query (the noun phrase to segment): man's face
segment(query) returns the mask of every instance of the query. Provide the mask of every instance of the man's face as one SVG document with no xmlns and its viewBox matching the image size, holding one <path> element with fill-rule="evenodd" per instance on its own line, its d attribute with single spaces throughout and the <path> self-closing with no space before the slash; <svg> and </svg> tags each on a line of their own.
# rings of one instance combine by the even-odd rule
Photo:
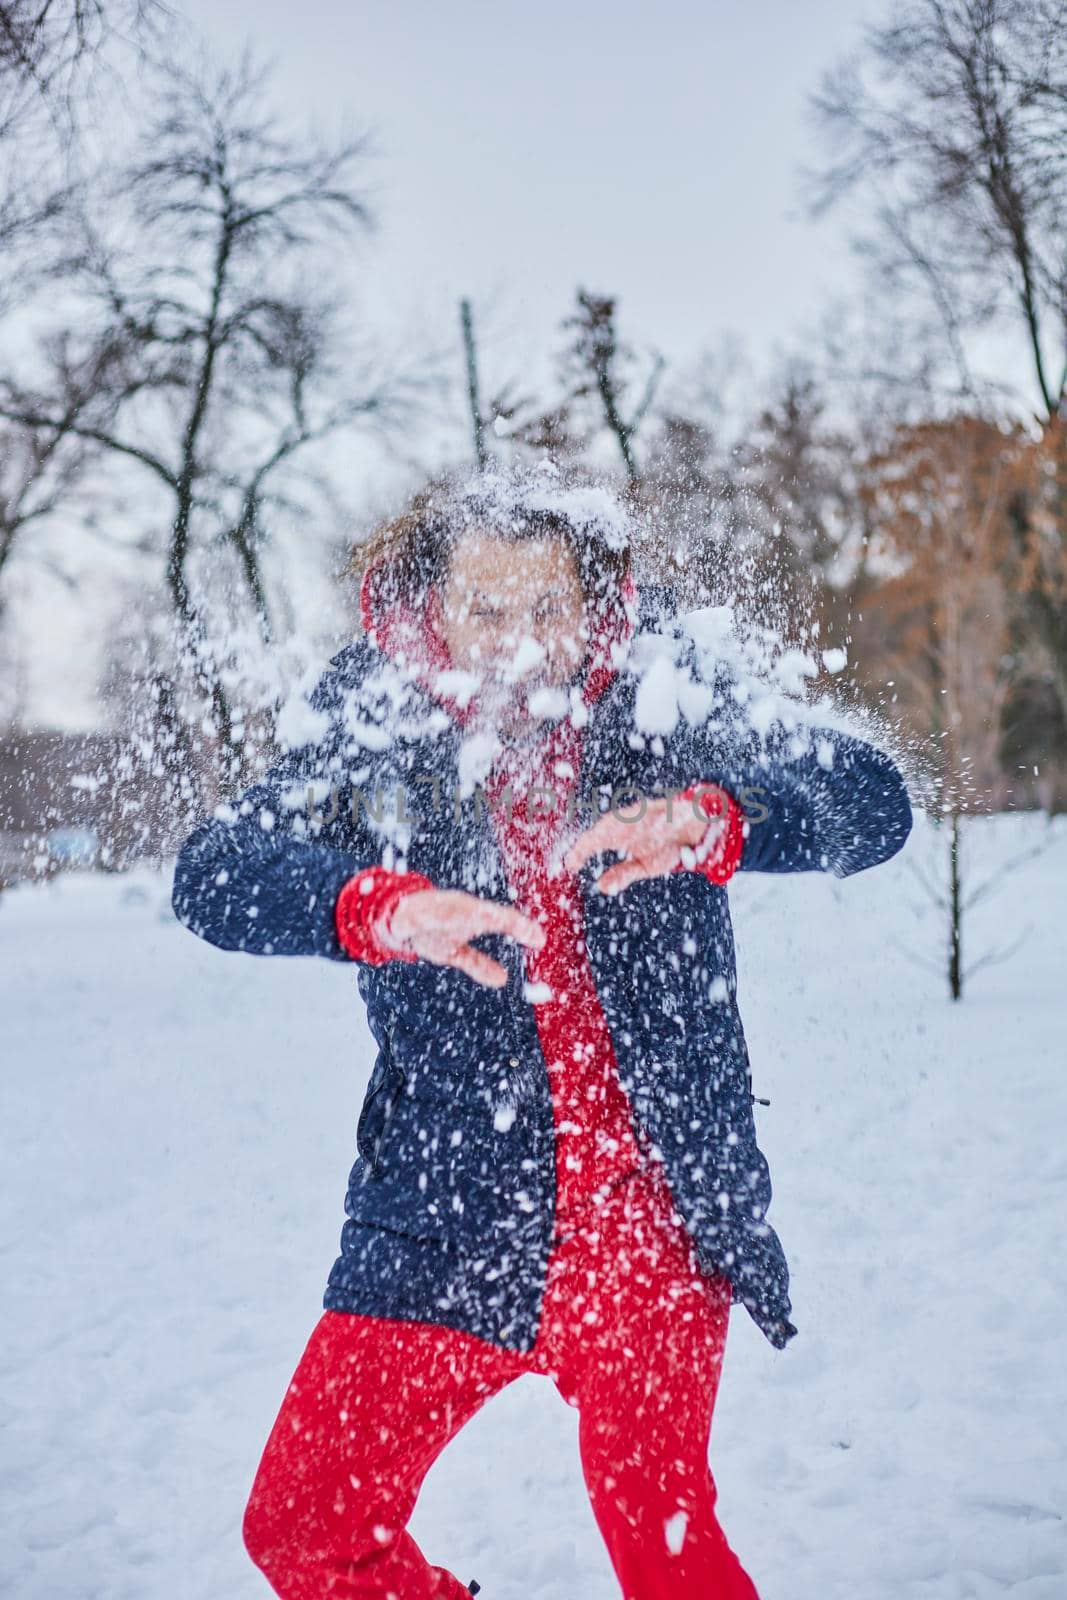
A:
<svg viewBox="0 0 1067 1600">
<path fill-rule="evenodd" d="M 568 682 L 582 661 L 588 643 L 584 599 L 575 558 L 564 540 L 554 537 L 512 540 L 489 533 L 471 532 L 458 540 L 442 591 L 443 633 L 455 667 L 478 676 L 488 699 L 497 705 L 505 722 L 520 714 L 527 695 L 534 689 L 560 687 Z"/>
</svg>

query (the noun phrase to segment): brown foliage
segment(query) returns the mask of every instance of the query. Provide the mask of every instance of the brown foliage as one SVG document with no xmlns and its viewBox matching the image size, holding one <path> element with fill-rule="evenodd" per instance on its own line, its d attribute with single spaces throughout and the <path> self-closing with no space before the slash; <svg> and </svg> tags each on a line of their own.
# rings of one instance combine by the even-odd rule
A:
<svg viewBox="0 0 1067 1600">
<path fill-rule="evenodd" d="M 1062 618 L 1067 569 L 1061 531 L 1063 451 L 1048 434 L 1036 440 L 1023 429 L 963 414 L 948 420 L 898 428 L 886 449 L 868 461 L 862 482 L 872 540 L 863 578 L 852 594 L 853 627 L 869 693 L 887 683 L 905 724 L 930 751 L 946 807 L 954 812 L 1047 800 L 1025 776 L 1003 769 L 1006 727 L 1052 656 L 1034 623 L 1036 606 Z M 1067 756 L 1050 721 L 1037 764 L 1067 770 Z"/>
</svg>

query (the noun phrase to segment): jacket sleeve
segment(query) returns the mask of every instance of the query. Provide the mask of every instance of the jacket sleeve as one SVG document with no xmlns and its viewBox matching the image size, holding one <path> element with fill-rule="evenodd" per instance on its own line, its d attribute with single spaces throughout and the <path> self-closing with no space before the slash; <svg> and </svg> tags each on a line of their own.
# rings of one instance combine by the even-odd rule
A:
<svg viewBox="0 0 1067 1600">
<path fill-rule="evenodd" d="M 722 783 L 736 795 L 748 827 L 738 870 L 788 872 L 823 870 L 842 878 L 886 861 L 902 848 L 912 827 L 911 805 L 904 780 L 892 759 L 873 745 L 834 729 L 810 729 L 810 748 L 793 758 L 779 750 L 769 755 L 765 764 L 750 764 L 726 774 Z"/>
<path fill-rule="evenodd" d="M 779 872 L 828 871 L 842 878 L 887 860 L 902 848 L 912 827 L 912 811 L 905 780 L 890 756 L 864 740 L 834 728 L 803 726 L 789 730 L 778 720 L 759 736 L 747 725 L 743 713 L 723 722 L 690 729 L 687 736 L 689 771 L 697 773 L 701 781 L 718 783 L 738 800 L 747 828 L 738 870 Z"/>
<path fill-rule="evenodd" d="M 329 728 L 322 738 L 292 750 L 236 800 L 200 821 L 178 851 L 171 902 L 177 919 L 195 934 L 222 949 L 265 955 L 316 955 L 344 962 L 351 959 L 339 941 L 335 920 L 336 901 L 343 886 L 358 870 L 379 863 L 380 850 L 361 817 L 359 828 L 346 814 L 343 781 L 335 762 L 341 732 L 322 680 L 310 698 L 311 707 L 324 713 Z M 317 803 L 308 805 L 308 786 L 313 786 Z"/>
</svg>

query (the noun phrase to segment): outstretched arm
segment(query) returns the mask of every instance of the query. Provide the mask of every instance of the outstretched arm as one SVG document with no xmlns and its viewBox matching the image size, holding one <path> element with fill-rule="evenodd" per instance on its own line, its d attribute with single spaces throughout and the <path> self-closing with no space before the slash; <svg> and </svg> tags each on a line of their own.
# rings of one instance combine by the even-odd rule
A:
<svg viewBox="0 0 1067 1600">
<path fill-rule="evenodd" d="M 269 955 L 317 955 L 337 960 L 350 959 L 338 939 L 334 908 L 343 885 L 360 869 L 377 863 L 378 853 L 364 831 L 343 820 L 342 806 L 320 801 L 318 831 L 307 810 L 307 786 L 328 777 L 328 748 L 320 745 L 293 751 L 232 803 L 199 823 L 181 846 L 176 863 L 171 902 L 177 919 L 194 933 L 222 949 Z"/>
<path fill-rule="evenodd" d="M 338 936 L 334 910 L 342 887 L 358 870 L 379 864 L 381 849 L 361 813 L 351 818 L 345 807 L 344 686 L 333 660 L 307 698 L 309 709 L 318 719 L 314 738 L 294 748 L 236 800 L 200 821 L 178 851 L 172 894 L 174 914 L 190 930 L 219 948 L 263 955 L 316 955 L 335 960 L 350 959 Z M 310 786 L 317 803 L 307 803 Z"/>
<path fill-rule="evenodd" d="M 700 777 L 683 790 L 663 784 L 674 798 L 642 803 L 640 819 L 607 813 L 582 834 L 564 860 L 573 872 L 599 851 L 616 851 L 626 858 L 597 877 L 598 888 L 615 893 L 636 880 L 686 868 L 703 871 L 714 882 L 725 883 L 735 870 L 790 872 L 824 870 L 843 877 L 886 860 L 902 847 L 913 825 L 910 802 L 902 776 L 889 756 L 862 740 L 832 729 L 806 730 L 801 737 L 779 730 L 764 741 L 692 728 L 670 740 L 664 765 L 667 770 Z"/>
<path fill-rule="evenodd" d="M 744 756 L 726 761 L 715 780 L 736 797 L 747 818 L 747 833 L 740 863 L 740 870 L 787 872 L 822 870 L 844 877 L 887 860 L 902 848 L 912 827 L 912 812 L 905 781 L 891 757 L 871 744 L 837 730 L 821 728 L 806 732 L 803 753 L 790 755 L 787 735 L 774 740 L 764 762 Z"/>
</svg>

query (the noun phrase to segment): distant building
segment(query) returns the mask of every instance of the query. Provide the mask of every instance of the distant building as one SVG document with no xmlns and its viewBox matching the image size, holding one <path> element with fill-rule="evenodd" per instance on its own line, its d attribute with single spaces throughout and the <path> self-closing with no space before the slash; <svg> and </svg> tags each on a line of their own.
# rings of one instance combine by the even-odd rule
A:
<svg viewBox="0 0 1067 1600">
<path fill-rule="evenodd" d="M 138 860 L 164 858 L 175 846 L 183 821 L 170 815 L 165 781 L 138 762 L 129 740 L 120 733 L 19 729 L 0 735 L 0 886 L 79 867 L 119 870 Z"/>
</svg>

